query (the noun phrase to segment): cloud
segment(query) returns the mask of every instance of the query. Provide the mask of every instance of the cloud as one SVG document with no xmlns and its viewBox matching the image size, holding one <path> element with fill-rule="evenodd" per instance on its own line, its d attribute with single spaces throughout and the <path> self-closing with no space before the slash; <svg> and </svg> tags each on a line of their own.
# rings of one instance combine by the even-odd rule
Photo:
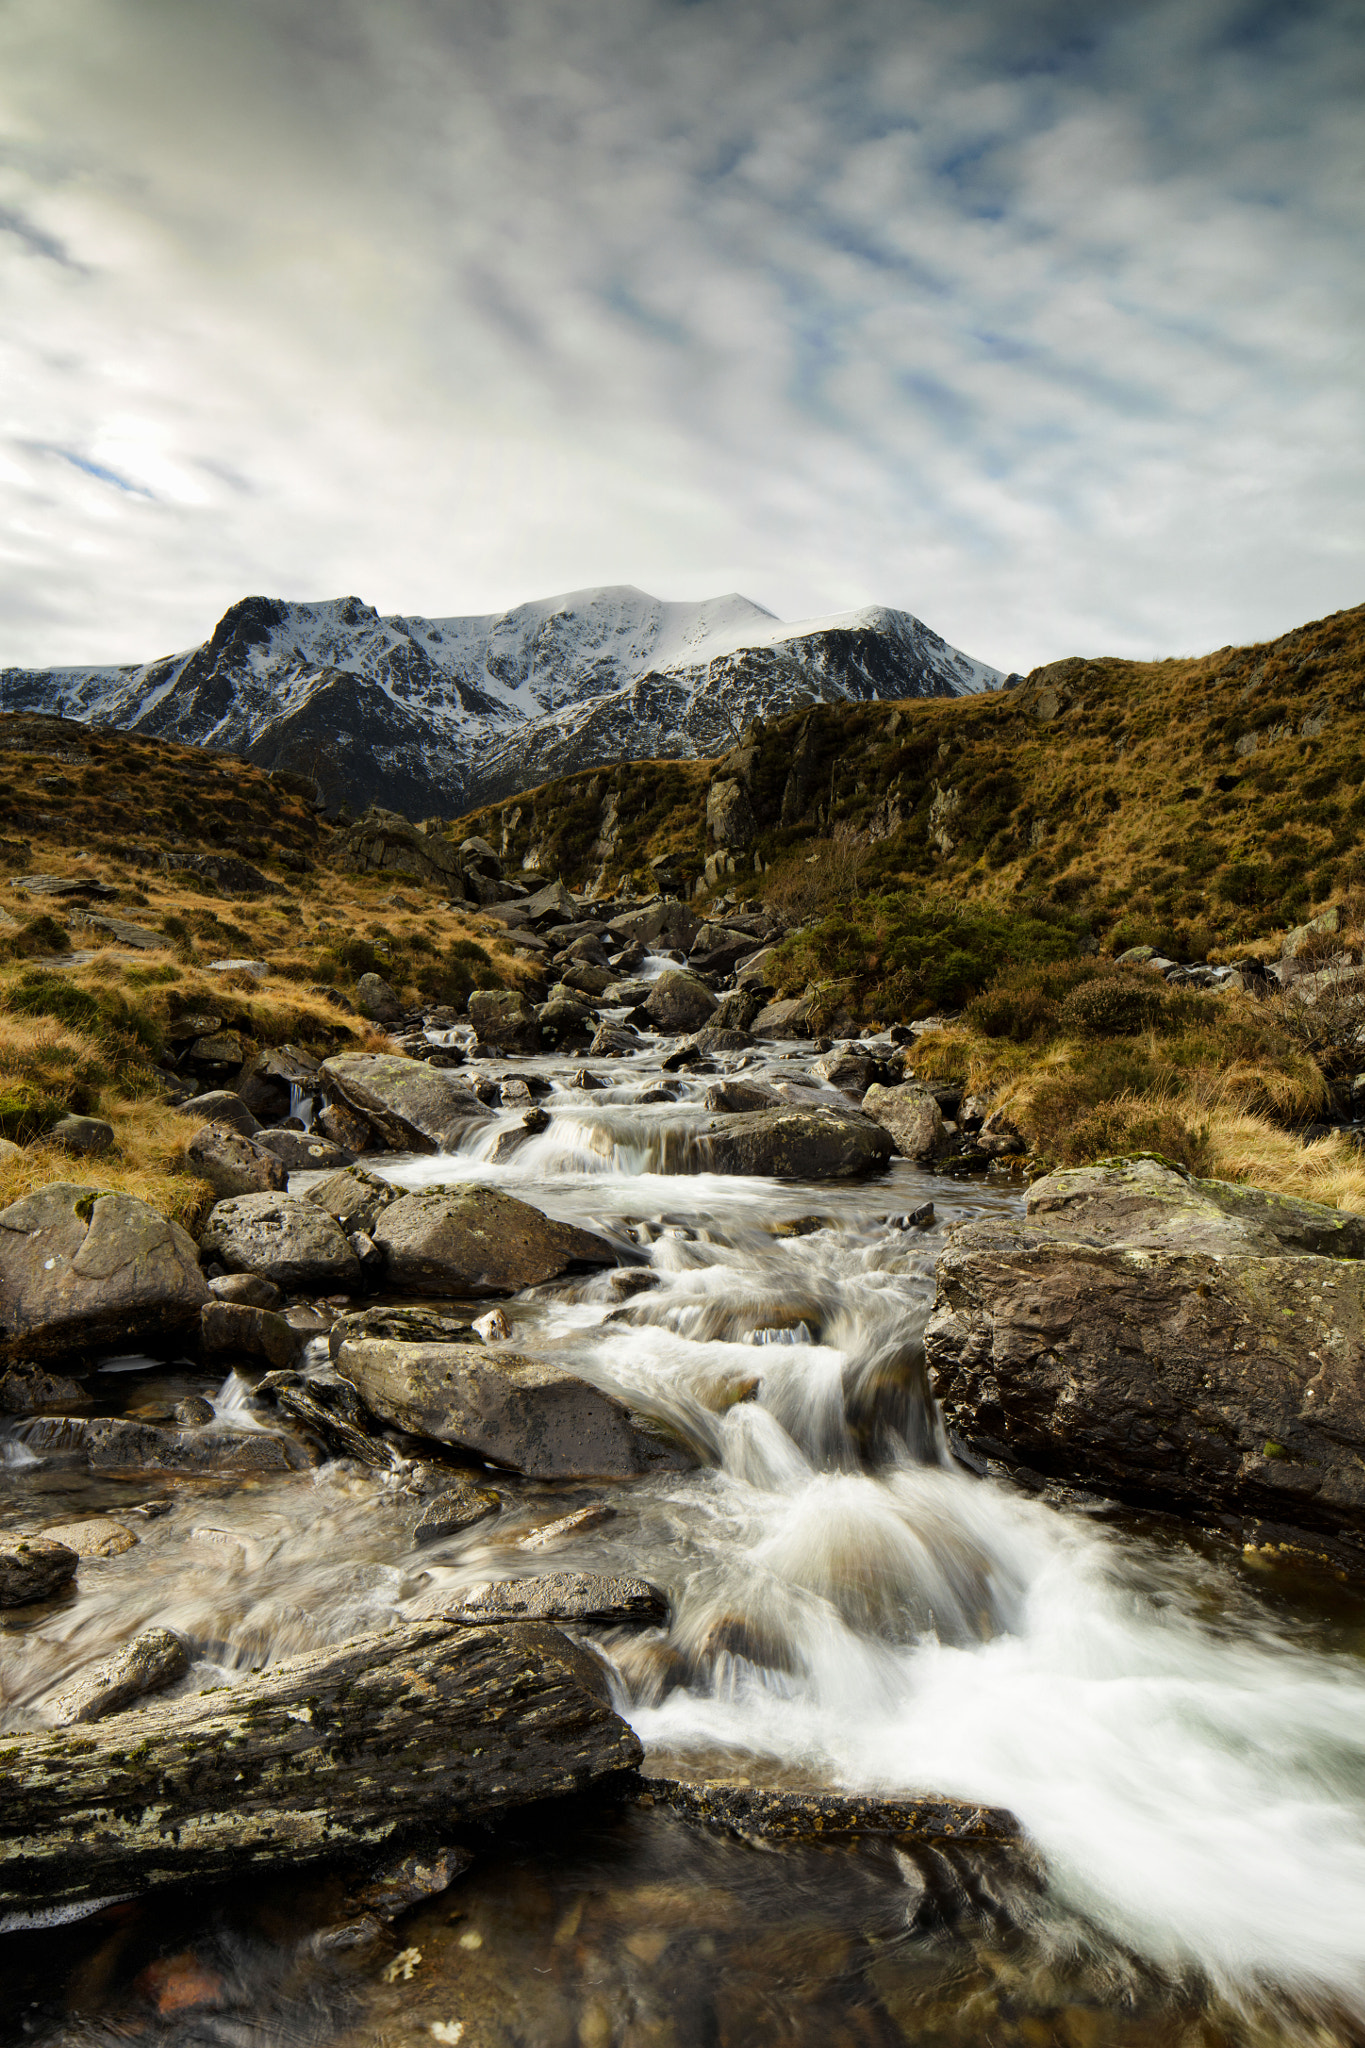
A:
<svg viewBox="0 0 1365 2048">
<path fill-rule="evenodd" d="M 448 614 L 610 580 L 686 597 L 738 588 L 787 618 L 868 600 L 906 606 L 972 653 L 1013 668 L 1080 648 L 1165 653 L 1258 636 L 1360 598 L 1361 53 L 1350 1 L 1140 0 L 1123 10 L 1036 0 L 694 0 L 176 0 L 13 0 L 0 21 L 0 225 L 26 224 L 1 240 L 0 661 L 142 658 L 195 640 L 247 589 L 300 597 L 356 592 L 385 610 Z"/>
</svg>

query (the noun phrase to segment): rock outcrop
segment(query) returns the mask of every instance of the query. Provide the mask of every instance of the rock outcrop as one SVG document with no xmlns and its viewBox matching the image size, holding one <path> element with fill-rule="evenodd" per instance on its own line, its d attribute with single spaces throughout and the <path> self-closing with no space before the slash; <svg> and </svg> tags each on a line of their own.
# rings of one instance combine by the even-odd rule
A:
<svg viewBox="0 0 1365 2048">
<path fill-rule="evenodd" d="M 24 1357 L 41 1361 L 99 1348 L 173 1348 L 195 1332 L 208 1293 L 193 1241 L 185 1231 L 134 1196 L 59 1181 L 0 1210 L 0 1359 Z"/>
<path fill-rule="evenodd" d="M 1121 1498 L 1245 1526 L 1293 1531 L 1365 1556 L 1365 1218 L 1227 1183 L 1194 1180 L 1151 1160 L 1055 1174 L 1033 1184 L 1022 1224 L 987 1219 L 957 1231 L 940 1260 L 937 1303 L 925 1336 L 930 1379 L 950 1427 L 970 1449 Z"/>
<path fill-rule="evenodd" d="M 392 1055 L 341 1054 L 324 1061 L 320 1072 L 325 1086 L 361 1115 L 392 1149 L 428 1153 L 456 1149 L 473 1122 L 487 1121 L 489 1112 L 470 1091 L 445 1072 L 423 1061 Z"/>
</svg>

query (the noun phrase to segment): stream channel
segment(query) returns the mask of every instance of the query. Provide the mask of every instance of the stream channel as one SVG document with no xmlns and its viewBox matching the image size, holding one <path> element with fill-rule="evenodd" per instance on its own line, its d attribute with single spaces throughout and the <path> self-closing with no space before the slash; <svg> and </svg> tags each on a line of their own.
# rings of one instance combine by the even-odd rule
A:
<svg viewBox="0 0 1365 2048">
<path fill-rule="evenodd" d="M 663 1040 L 634 1058 L 591 1062 L 598 1088 L 573 1085 L 583 1059 L 478 1060 L 460 1074 L 542 1076 L 551 1123 L 498 1165 L 488 1158 L 515 1113 L 483 1128 L 459 1157 L 376 1157 L 373 1167 L 407 1187 L 476 1177 L 616 1238 L 636 1263 L 535 1289 L 505 1305 L 518 1350 L 544 1349 L 689 1438 L 700 1466 L 612 1484 L 547 1484 L 482 1473 L 505 1497 L 499 1517 L 422 1549 L 412 1539 L 422 1502 L 397 1482 L 340 1462 L 258 1483 L 95 1479 L 74 1458 L 6 1444 L 4 1521 L 44 1523 L 151 1502 L 131 1552 L 83 1565 L 76 1594 L 0 1633 L 0 1719 L 32 1727 L 35 1700 L 139 1627 L 169 1624 L 195 1645 L 188 1691 L 434 1608 L 456 1587 L 554 1568 L 640 1574 L 668 1592 L 670 1627 L 595 1635 L 652 1773 L 876 1793 L 930 1792 L 1010 1808 L 1028 1848 L 925 1845 L 879 1836 L 799 1845 L 742 1839 L 646 1803 L 562 1805 L 463 1833 L 477 1860 L 449 1891 L 405 1914 L 377 1953 L 327 1940 L 340 1912 L 335 1881 L 304 1872 L 209 1893 L 159 1892 L 69 1924 L 0 1935 L 0 2036 L 44 2044 L 456 2044 L 469 2048 L 767 2048 L 767 2044 L 1167 2044 L 1365 2043 L 1365 1602 L 1336 1581 L 1250 1559 L 1220 1540 L 956 1463 L 923 1380 L 918 1349 L 944 1233 L 962 1220 L 1023 1202 L 1019 1180 L 934 1176 L 903 1163 L 861 1185 L 804 1185 L 688 1172 L 707 1076 L 662 1073 Z M 115 1359 L 92 1381 L 103 1413 L 146 1413 L 207 1391 L 235 1428 L 253 1416 L 248 1377 L 211 1381 L 200 1367 Z M 811 1049 L 790 1044 L 716 1062 L 808 1093 Z M 601 1501 L 616 1515 L 546 1551 L 518 1547 L 529 1529 Z M 926 1201 L 934 1223 L 905 1227 Z"/>
</svg>

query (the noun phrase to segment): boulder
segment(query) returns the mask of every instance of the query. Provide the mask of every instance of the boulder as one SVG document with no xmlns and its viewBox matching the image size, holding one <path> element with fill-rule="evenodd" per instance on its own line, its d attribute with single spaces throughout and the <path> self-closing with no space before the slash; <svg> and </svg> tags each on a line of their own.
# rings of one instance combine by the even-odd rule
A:
<svg viewBox="0 0 1365 2048">
<path fill-rule="evenodd" d="M 588 1048 L 590 1057 L 616 1057 L 631 1056 L 640 1050 L 641 1042 L 638 1035 L 632 1027 L 626 1025 L 603 1023 L 599 1027 Z"/>
<path fill-rule="evenodd" d="M 683 970 L 666 970 L 655 982 L 645 1006 L 651 1019 L 659 1030 L 668 1033 L 686 1033 L 698 1030 L 712 1018 L 717 1007 L 715 995 L 695 976 Z"/>
<path fill-rule="evenodd" d="M 44 1141 L 76 1156 L 92 1156 L 106 1152 L 113 1146 L 115 1138 L 114 1126 L 103 1120 L 92 1116 L 68 1115 L 59 1120 L 44 1133 Z"/>
<path fill-rule="evenodd" d="M 354 1155 L 385 1148 L 385 1139 L 373 1129 L 368 1120 L 350 1105 L 342 1101 L 325 1102 L 313 1117 L 313 1131 Z"/>
<path fill-rule="evenodd" d="M 175 1430 L 120 1417 L 90 1422 L 83 1435 L 90 1470 L 115 1474 L 156 1472 L 195 1477 L 252 1476 L 306 1469 L 309 1460 L 291 1441 L 265 1431 L 199 1428 Z"/>
<path fill-rule="evenodd" d="M 611 969 L 582 962 L 572 962 L 567 965 L 562 976 L 562 985 L 591 999 L 600 998 L 609 991 L 617 978 Z"/>
<path fill-rule="evenodd" d="M 931 1381 L 951 1428 L 973 1449 L 1138 1503 L 1295 1532 L 1365 1561 L 1365 1268 L 1361 1258 L 1365 1219 L 1247 1187 L 1195 1179 L 1152 1160 L 1050 1175 L 1031 1189 L 1023 1223 L 987 1219 L 952 1236 L 940 1262 L 938 1296 L 925 1338 Z"/>
<path fill-rule="evenodd" d="M 204 1124 L 225 1125 L 248 1137 L 253 1136 L 260 1127 L 257 1118 L 240 1094 L 234 1091 L 215 1089 L 191 1098 L 180 1107 L 186 1114 L 197 1118 Z"/>
<path fill-rule="evenodd" d="M 712 1027 L 749 1033 L 753 1023 L 764 1007 L 762 996 L 755 989 L 733 989 L 719 998 L 712 1022 Z"/>
<path fill-rule="evenodd" d="M 0 1414 L 29 1415 L 45 1410 L 65 1410 L 74 1405 L 79 1406 L 90 1398 L 76 1381 L 64 1375 L 51 1373 L 31 1362 L 22 1361 L 0 1370 Z"/>
<path fill-rule="evenodd" d="M 213 889 L 227 896 L 250 896 L 274 892 L 279 886 L 244 859 L 223 853 L 170 852 L 161 854 L 161 866 L 169 872 L 187 872 L 211 884 Z"/>
<path fill-rule="evenodd" d="M 185 1231 L 134 1196 L 56 1182 L 0 1210 L 0 1358 L 45 1360 L 95 1348 L 174 1348 L 196 1330 L 207 1291 L 194 1244 Z"/>
<path fill-rule="evenodd" d="M 749 1028 L 755 1038 L 769 1040 L 807 1038 L 811 1036 L 811 1018 L 814 1005 L 809 997 L 783 999 L 770 1003 L 758 1011 Z"/>
<path fill-rule="evenodd" d="M 765 1084 L 741 1079 L 713 1082 L 707 1089 L 703 1100 L 705 1109 L 734 1114 L 780 1107 L 782 1099 L 773 1088 Z"/>
<path fill-rule="evenodd" d="M 186 1146 L 186 1162 L 195 1175 L 209 1184 L 219 1198 L 283 1190 L 288 1184 L 288 1167 L 276 1156 L 228 1125 L 215 1123 L 202 1126 L 192 1134 Z"/>
<path fill-rule="evenodd" d="M 695 1170 L 809 1180 L 855 1179 L 886 1170 L 893 1150 L 891 1136 L 881 1124 L 853 1109 L 818 1101 L 810 1107 L 761 1108 L 710 1121 L 703 1127 L 700 1145 L 694 1154 Z"/>
<path fill-rule="evenodd" d="M 308 1863 L 375 1860 L 387 1846 L 523 1803 L 573 1795 L 639 1764 L 641 1744 L 610 1707 L 599 1665 L 556 1630 L 542 1625 L 476 1628 L 429 1620 L 386 1630 L 267 1667 L 224 1688 L 147 1704 L 127 1723 L 6 1736 L 6 1770 L 0 1777 L 0 1831 L 9 1852 L 0 1884 L 0 1910 L 105 1898 L 172 1882 L 212 1883 L 277 1866 L 291 1883 Z"/>
<path fill-rule="evenodd" d="M 300 1047 L 289 1043 L 261 1051 L 246 1062 L 237 1081 L 237 1091 L 253 1116 L 265 1124 L 274 1125 L 291 1114 L 296 1090 L 310 1097 L 316 1096 L 322 1086 L 319 1063 Z"/>
<path fill-rule="evenodd" d="M 520 901 L 517 907 L 520 914 L 530 922 L 543 922 L 553 926 L 567 922 L 578 916 L 579 906 L 561 882 L 555 881 Z"/>
<path fill-rule="evenodd" d="M 666 1595 L 650 1583 L 637 1578 L 584 1573 L 555 1573 L 537 1577 L 497 1581 L 474 1587 L 457 1596 L 442 1610 L 449 1619 L 475 1623 L 540 1621 L 566 1621 L 581 1624 L 660 1624 L 669 1621 L 669 1605 Z"/>
<path fill-rule="evenodd" d="M 64 1727 L 95 1721 L 131 1705 L 134 1700 L 165 1688 L 187 1674 L 191 1660 L 182 1639 L 168 1629 L 158 1627 L 141 1632 L 120 1650 L 43 1700 L 39 1711 L 49 1726 Z"/>
<path fill-rule="evenodd" d="M 211 1213 L 200 1244 L 204 1255 L 233 1271 L 252 1273 L 271 1281 L 287 1293 L 313 1290 L 332 1292 L 348 1290 L 360 1282 L 360 1264 L 338 1223 L 315 1203 L 283 1193 L 260 1193 L 220 1200 Z"/>
<path fill-rule="evenodd" d="M 468 1479 L 461 1479 L 455 1486 L 448 1488 L 426 1506 L 414 1529 L 414 1541 L 419 1546 L 435 1542 L 475 1525 L 500 1511 L 501 1501 L 497 1493 Z"/>
<path fill-rule="evenodd" d="M 951 1141 L 945 1129 L 941 1110 L 934 1096 L 916 1082 L 903 1082 L 890 1087 L 875 1083 L 867 1088 L 862 1101 L 863 1111 L 890 1132 L 900 1156 L 917 1163 L 930 1163 L 944 1157 L 951 1149 Z"/>
<path fill-rule="evenodd" d="M 611 918 L 608 929 L 621 940 L 638 942 L 650 950 L 672 948 L 687 953 L 695 940 L 700 921 L 680 901 L 661 899 Z"/>
<path fill-rule="evenodd" d="M 838 1049 L 825 1055 L 814 1063 L 812 1071 L 815 1076 L 829 1085 L 838 1088 L 855 1100 L 861 1101 L 875 1080 L 878 1072 L 878 1063 L 865 1055 L 854 1053 L 846 1049 Z"/>
<path fill-rule="evenodd" d="M 0 1608 L 23 1606 L 48 1598 L 75 1577 L 79 1561 L 76 1551 L 50 1537 L 0 1532 Z"/>
<path fill-rule="evenodd" d="M 381 1024 L 398 1023 L 405 1013 L 404 1006 L 389 983 L 375 972 L 366 972 L 359 977 L 356 989 L 356 1003 L 361 1015 Z"/>
<path fill-rule="evenodd" d="M 477 1343 L 402 1343 L 383 1338 L 347 1338 L 336 1353 L 337 1372 L 352 1383 L 371 1412 L 404 1430 L 455 1446 L 530 1477 L 544 1479 L 631 1477 L 651 1467 L 649 1448 L 633 1427 L 630 1411 L 619 1401 L 550 1362 L 490 1350 Z"/>
<path fill-rule="evenodd" d="M 384 1257 L 388 1284 L 427 1295 L 464 1296 L 472 1292 L 514 1292 L 557 1276 L 575 1262 L 606 1266 L 617 1263 L 613 1247 L 596 1235 L 549 1218 L 535 1208 L 487 1185 L 430 1188 L 405 1195 L 381 1211 L 370 1233 Z"/>
<path fill-rule="evenodd" d="M 344 1169 L 355 1163 L 353 1153 L 333 1143 L 320 1133 L 287 1129 L 264 1129 L 257 1136 L 254 1143 L 281 1164 L 287 1174 L 302 1172 Z"/>
<path fill-rule="evenodd" d="M 493 1050 L 534 1054 L 542 1049 L 540 1026 L 535 1012 L 527 998 L 516 990 L 480 990 L 471 994 L 468 1000 L 469 1015 L 481 1047 Z"/>
<path fill-rule="evenodd" d="M 751 1047 L 754 1041 L 746 1031 L 725 1027 L 713 1022 L 704 1026 L 685 1042 L 689 1048 L 704 1056 L 719 1053 L 743 1051 Z"/>
<path fill-rule="evenodd" d="M 285 1369 L 293 1363 L 302 1348 L 302 1338 L 281 1313 L 244 1303 L 215 1299 L 205 1304 L 202 1313 L 200 1342 L 202 1351 L 210 1356 L 226 1353 L 264 1360 L 275 1369 Z"/>
<path fill-rule="evenodd" d="M 561 984 L 551 991 L 550 999 L 537 1012 L 538 1026 L 543 1044 L 556 1048 L 587 1045 L 594 1033 L 596 1014 L 581 995 Z"/>
<path fill-rule="evenodd" d="M 466 895 L 457 848 L 438 831 L 426 831 L 399 815 L 372 805 L 355 824 L 332 839 L 330 863 L 345 872 L 384 872 L 438 885 L 445 895 L 463 901 Z"/>
<path fill-rule="evenodd" d="M 428 1153 L 457 1149 L 472 1124 L 487 1119 L 488 1112 L 471 1091 L 442 1070 L 427 1063 L 392 1055 L 340 1054 L 326 1060 L 321 1070 L 325 1086 L 354 1108 L 395 1149 Z"/>
</svg>

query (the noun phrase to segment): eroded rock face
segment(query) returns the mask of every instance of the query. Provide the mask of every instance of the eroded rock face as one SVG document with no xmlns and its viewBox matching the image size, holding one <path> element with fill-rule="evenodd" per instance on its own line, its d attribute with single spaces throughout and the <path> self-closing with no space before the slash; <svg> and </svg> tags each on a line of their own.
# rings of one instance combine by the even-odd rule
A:
<svg viewBox="0 0 1365 2048">
<path fill-rule="evenodd" d="M 1231 1515 L 1365 1549 L 1365 1267 L 1353 1256 L 1363 1219 L 1244 1187 L 1188 1180 L 1154 1161 L 1091 1169 L 1048 1176 L 1031 1189 L 1024 1223 L 984 1220 L 955 1233 L 940 1262 L 937 1304 L 925 1335 L 930 1378 L 950 1426 L 974 1449 L 1129 1500 L 1214 1517 Z"/>
<path fill-rule="evenodd" d="M 56 1182 L 0 1210 L 0 1358 L 48 1359 L 98 1347 L 175 1347 L 194 1331 L 208 1293 L 194 1244 L 186 1232 L 134 1196 Z"/>
<path fill-rule="evenodd" d="M 603 1266 L 617 1262 L 613 1248 L 592 1233 L 555 1221 L 533 1207 L 490 1187 L 475 1185 L 432 1188 L 405 1195 L 379 1212 L 371 1234 L 384 1259 L 388 1284 L 424 1295 L 462 1296 L 472 1291 L 511 1292 L 558 1276 L 576 1261 Z"/>
<path fill-rule="evenodd" d="M 930 1163 L 945 1156 L 952 1149 L 938 1103 L 928 1091 L 913 1081 L 889 1087 L 874 1083 L 867 1088 L 862 1100 L 862 1109 L 891 1133 L 900 1156 L 918 1163 Z"/>
<path fill-rule="evenodd" d="M 834 1180 L 853 1179 L 884 1171 L 894 1150 L 890 1134 L 880 1123 L 852 1108 L 821 1103 L 810 1107 L 763 1108 L 710 1121 L 704 1128 L 705 1163 L 712 1172 L 759 1175 L 787 1179 Z"/>
<path fill-rule="evenodd" d="M 332 845 L 331 862 L 341 870 L 351 872 L 387 872 L 438 885 L 450 897 L 463 899 L 467 892 L 460 873 L 460 856 L 454 844 L 438 832 L 426 833 L 400 815 L 372 805 L 355 825 L 337 836 Z"/>
<path fill-rule="evenodd" d="M 370 1411 L 401 1428 L 471 1451 L 510 1469 L 538 1478 L 628 1477 L 647 1468 L 626 1406 L 573 1375 L 540 1360 L 494 1353 L 474 1344 L 415 1344 L 363 1338 L 343 1340 L 336 1357 L 337 1371 L 354 1385 Z"/>
<path fill-rule="evenodd" d="M 0 1533 L 0 1608 L 27 1605 L 52 1596 L 75 1576 L 79 1561 L 76 1551 L 50 1537 L 24 1536 Z"/>
<path fill-rule="evenodd" d="M 676 969 L 665 971 L 655 983 L 645 1006 L 650 1017 L 659 1030 L 669 1033 L 693 1032 L 707 1024 L 717 1008 L 716 997 L 695 975 Z"/>
<path fill-rule="evenodd" d="M 337 1221 L 318 1205 L 283 1193 L 245 1195 L 219 1202 L 211 1213 L 200 1245 L 206 1258 L 217 1260 L 230 1271 L 253 1273 L 268 1280 L 286 1292 L 348 1290 L 361 1280 L 360 1262 Z"/>
<path fill-rule="evenodd" d="M 457 1149 L 461 1138 L 473 1123 L 487 1119 L 488 1111 L 469 1090 L 444 1071 L 423 1061 L 392 1055 L 341 1054 L 324 1061 L 321 1071 L 325 1084 L 364 1117 L 394 1149 L 429 1153 Z"/>
<path fill-rule="evenodd" d="M 92 1421 L 85 1429 L 85 1445 L 90 1469 L 105 1472 L 161 1472 L 194 1476 L 250 1476 L 304 1469 L 309 1461 L 300 1449 L 288 1440 L 264 1431 L 239 1431 L 198 1428 L 181 1431 L 121 1418 Z"/>
</svg>

